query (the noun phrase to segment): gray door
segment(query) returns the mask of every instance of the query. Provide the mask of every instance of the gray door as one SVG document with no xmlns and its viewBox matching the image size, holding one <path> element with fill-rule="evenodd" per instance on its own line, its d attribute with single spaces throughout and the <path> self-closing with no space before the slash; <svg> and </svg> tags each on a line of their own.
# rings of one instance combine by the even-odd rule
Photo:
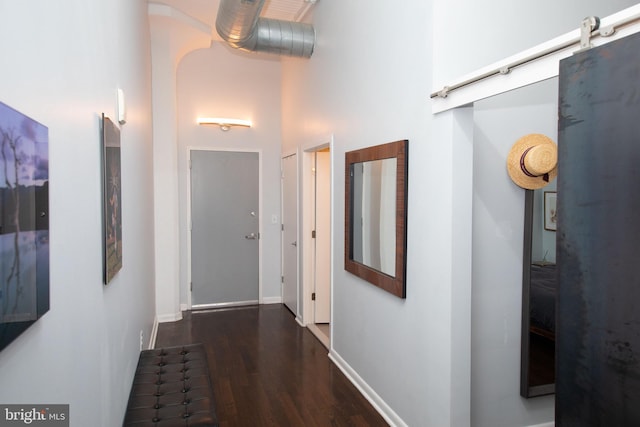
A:
<svg viewBox="0 0 640 427">
<path fill-rule="evenodd" d="M 257 303 L 259 298 L 259 154 L 254 152 L 207 151 L 195 150 L 190 152 L 191 166 L 191 260 L 192 308 Z"/>
<path fill-rule="evenodd" d="M 282 159 L 282 240 L 283 274 L 282 293 L 283 303 L 298 317 L 298 259 L 297 236 L 298 231 L 297 210 L 297 184 L 298 180 L 297 175 L 297 155 L 292 155 Z"/>
</svg>

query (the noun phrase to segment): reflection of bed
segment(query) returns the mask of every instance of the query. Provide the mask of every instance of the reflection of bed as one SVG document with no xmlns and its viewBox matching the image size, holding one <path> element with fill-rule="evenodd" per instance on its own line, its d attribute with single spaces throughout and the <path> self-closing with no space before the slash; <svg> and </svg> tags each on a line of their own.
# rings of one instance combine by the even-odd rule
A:
<svg viewBox="0 0 640 427">
<path fill-rule="evenodd" d="M 537 264 L 535 263 L 531 265 L 530 287 L 530 331 L 551 339 L 555 339 L 555 310 L 556 288 L 556 268 L 555 264 Z"/>
</svg>

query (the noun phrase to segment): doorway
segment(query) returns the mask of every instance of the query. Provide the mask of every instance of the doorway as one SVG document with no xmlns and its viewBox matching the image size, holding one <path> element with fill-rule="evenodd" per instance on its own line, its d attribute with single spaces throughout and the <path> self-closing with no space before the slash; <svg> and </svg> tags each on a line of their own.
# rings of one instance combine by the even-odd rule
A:
<svg viewBox="0 0 640 427">
<path fill-rule="evenodd" d="M 250 152 L 190 150 L 190 214 L 191 258 L 190 263 L 191 307 L 197 309 L 240 305 L 257 304 L 259 300 L 259 237 L 260 214 L 259 209 L 259 152 Z"/>
<path fill-rule="evenodd" d="M 298 205 L 298 180 L 297 165 L 298 157 L 295 153 L 282 158 L 282 184 L 281 188 L 282 194 L 282 221 L 281 228 L 282 238 L 281 242 L 282 260 L 282 296 L 283 304 L 295 315 L 297 320 L 300 316 L 298 310 L 299 289 L 298 272 Z"/>
<path fill-rule="evenodd" d="M 314 321 L 315 325 L 330 323 L 330 275 L 331 271 L 330 260 L 330 246 L 331 228 L 330 219 L 331 209 L 330 186 L 330 153 L 328 148 L 315 152 L 315 174 L 314 215 L 315 219 L 314 262 L 314 297 Z"/>
<path fill-rule="evenodd" d="M 332 163 L 330 145 L 327 144 L 307 150 L 304 154 L 303 177 L 304 190 L 303 195 L 303 237 L 311 237 L 304 240 L 305 257 L 303 261 L 304 278 L 303 283 L 303 294 L 307 302 L 304 317 L 304 322 L 312 333 L 328 348 L 330 348 L 331 290 L 332 265 L 331 260 L 332 247 L 331 230 L 331 208 L 332 204 L 331 191 L 331 167 Z"/>
</svg>

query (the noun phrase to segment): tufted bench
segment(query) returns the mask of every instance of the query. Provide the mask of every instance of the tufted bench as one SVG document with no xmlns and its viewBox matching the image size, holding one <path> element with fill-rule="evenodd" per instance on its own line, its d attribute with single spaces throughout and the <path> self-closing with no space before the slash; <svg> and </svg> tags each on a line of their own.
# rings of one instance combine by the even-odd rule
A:
<svg viewBox="0 0 640 427">
<path fill-rule="evenodd" d="M 182 346 L 142 351 L 135 374 L 123 425 L 139 427 L 146 426 L 163 427 L 186 426 L 218 426 L 206 357 L 202 343 Z"/>
</svg>

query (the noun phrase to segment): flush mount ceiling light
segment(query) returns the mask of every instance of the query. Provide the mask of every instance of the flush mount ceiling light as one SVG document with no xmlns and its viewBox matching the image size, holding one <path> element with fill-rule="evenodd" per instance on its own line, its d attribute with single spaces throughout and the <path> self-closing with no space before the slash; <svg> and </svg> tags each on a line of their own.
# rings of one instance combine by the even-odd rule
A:
<svg viewBox="0 0 640 427">
<path fill-rule="evenodd" d="M 203 125 L 216 125 L 220 126 L 220 129 L 224 131 L 228 131 L 232 126 L 251 127 L 252 125 L 251 121 L 247 120 L 236 119 L 230 118 L 215 118 L 201 117 L 197 119 L 198 124 Z"/>
</svg>

